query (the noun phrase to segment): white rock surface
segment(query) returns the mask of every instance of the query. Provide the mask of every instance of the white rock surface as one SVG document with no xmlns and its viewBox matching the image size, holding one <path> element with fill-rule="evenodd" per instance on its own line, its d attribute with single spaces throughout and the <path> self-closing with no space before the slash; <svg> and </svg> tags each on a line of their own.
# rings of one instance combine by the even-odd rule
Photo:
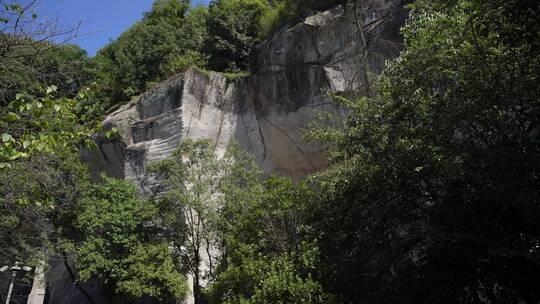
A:
<svg viewBox="0 0 540 304">
<path fill-rule="evenodd" d="M 122 143 L 101 142 L 99 154 L 84 153 L 84 157 L 96 176 L 101 170 L 111 175 L 135 181 L 143 193 L 150 193 L 154 185 L 145 178 L 145 166 L 152 162 L 167 157 L 183 138 L 197 139 L 202 138 L 214 140 L 218 146 L 219 153 L 223 153 L 231 141 L 236 140 L 247 150 L 254 154 L 258 162 L 267 174 L 277 173 L 297 180 L 323 168 L 328 164 L 325 154 L 325 147 L 318 144 L 308 144 L 304 139 L 304 133 L 319 112 L 330 112 L 338 114 L 338 110 L 328 95 L 329 91 L 344 94 L 361 91 L 364 83 L 360 55 L 362 48 L 353 14 L 340 6 L 328 11 L 306 18 L 305 22 L 275 35 L 259 47 L 259 53 L 253 73 L 246 78 L 231 81 L 218 72 L 203 72 L 193 68 L 172 77 L 108 116 L 104 123 L 106 128 L 117 127 L 122 133 Z M 399 1 L 373 1 L 367 4 L 365 30 L 368 42 L 370 72 L 375 74 L 381 71 L 385 60 L 398 54 L 400 42 L 398 30 L 407 15 Z"/>
<path fill-rule="evenodd" d="M 104 122 L 105 129 L 118 128 L 122 136 L 120 141 L 112 142 L 99 137 L 99 152 L 83 151 L 82 156 L 96 179 L 102 171 L 112 176 L 133 180 L 144 194 L 150 194 L 156 182 L 145 176 L 145 168 L 149 163 L 167 157 L 183 138 L 203 138 L 215 140 L 221 155 L 232 140 L 237 140 L 241 146 L 255 155 L 257 161 L 267 174 L 277 173 L 297 180 L 328 166 L 324 145 L 306 143 L 304 133 L 319 112 L 340 113 L 327 93 L 332 92 L 348 96 L 363 91 L 364 78 L 361 54 L 363 49 L 354 15 L 349 8 L 338 7 L 308 18 L 291 29 L 284 29 L 259 46 L 258 56 L 250 77 L 230 81 L 220 73 L 199 71 L 193 68 L 172 77 L 108 116 Z M 401 43 L 399 30 L 408 15 L 401 0 L 368 0 L 363 2 L 365 21 L 363 29 L 367 40 L 369 71 L 375 75 L 381 72 L 386 59 L 398 56 Z M 53 265 L 49 275 L 49 287 L 50 303 L 88 303 L 68 282 L 62 265 Z M 88 284 L 86 289 L 98 299 L 104 299 L 104 293 L 99 287 Z"/>
</svg>

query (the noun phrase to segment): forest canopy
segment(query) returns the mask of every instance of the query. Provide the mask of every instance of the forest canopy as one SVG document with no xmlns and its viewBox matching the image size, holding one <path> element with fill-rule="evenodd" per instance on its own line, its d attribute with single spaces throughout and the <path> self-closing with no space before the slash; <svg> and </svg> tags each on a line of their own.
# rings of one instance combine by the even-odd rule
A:
<svg viewBox="0 0 540 304">
<path fill-rule="evenodd" d="M 302 17 L 319 9 L 327 8 L 340 1 L 305 1 L 289 0 L 270 3 L 266 0 L 212 0 L 208 7 L 201 6 L 193 7 L 188 0 L 159 0 L 154 3 L 151 11 L 145 14 L 143 19 L 134 25 L 114 41 L 99 51 L 95 59 L 103 82 L 104 97 L 114 101 L 125 100 L 146 90 L 150 86 L 172 74 L 181 71 L 190 66 L 222 72 L 236 73 L 249 71 L 256 54 L 256 46 L 281 27 L 295 23 Z"/>
</svg>

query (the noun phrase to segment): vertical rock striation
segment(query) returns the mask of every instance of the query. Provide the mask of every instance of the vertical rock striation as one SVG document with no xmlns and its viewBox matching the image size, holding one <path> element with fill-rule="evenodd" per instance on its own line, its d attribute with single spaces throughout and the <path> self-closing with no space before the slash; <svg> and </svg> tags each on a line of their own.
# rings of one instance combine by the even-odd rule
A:
<svg viewBox="0 0 540 304">
<path fill-rule="evenodd" d="M 303 22 L 289 29 L 284 29 L 259 46 L 258 56 L 251 76 L 233 80 L 220 73 L 202 71 L 192 68 L 170 78 L 108 116 L 104 122 L 105 128 L 117 127 L 123 136 L 120 142 L 101 142 L 99 153 L 83 153 L 83 157 L 90 166 L 95 177 L 101 170 L 113 176 L 126 178 L 135 182 L 143 193 L 149 193 L 156 184 L 145 176 L 145 167 L 148 163 L 167 157 L 183 138 L 197 139 L 201 138 L 212 139 L 217 143 L 219 153 L 223 153 L 230 142 L 236 140 L 247 150 L 254 154 L 258 162 L 267 174 L 274 173 L 298 179 L 327 167 L 325 147 L 319 144 L 309 144 L 304 139 L 304 133 L 319 112 L 340 113 L 327 93 L 349 94 L 362 91 L 366 82 L 363 62 L 368 62 L 367 71 L 374 75 L 381 72 L 386 59 L 394 57 L 398 54 L 400 47 L 399 29 L 407 15 L 401 1 L 388 1 L 372 0 L 365 4 L 362 14 L 364 23 L 362 30 L 367 44 L 362 44 L 356 17 L 351 7 L 338 7 L 307 18 Z M 368 55 L 367 61 L 362 56 L 365 49 Z"/>
<path fill-rule="evenodd" d="M 144 195 L 150 194 L 157 183 L 145 174 L 145 167 L 151 162 L 165 158 L 174 150 L 182 139 L 213 139 L 217 145 L 218 153 L 222 154 L 233 139 L 254 155 L 266 174 L 277 174 L 299 179 L 328 165 L 324 145 L 306 143 L 304 133 L 319 112 L 328 112 L 340 115 L 340 110 L 332 101 L 329 92 L 350 96 L 365 91 L 366 75 L 377 75 L 383 70 L 385 60 L 398 56 L 401 46 L 399 30 L 408 15 L 401 0 L 368 0 L 363 2 L 361 25 L 351 6 L 340 6 L 307 18 L 292 28 L 283 29 L 261 45 L 251 75 L 240 79 L 230 79 L 220 73 L 202 71 L 192 68 L 174 76 L 107 116 L 103 124 L 106 129 L 117 128 L 122 136 L 119 142 L 98 138 L 99 151 L 82 151 L 82 157 L 89 166 L 95 179 L 103 172 L 109 175 L 134 181 Z M 49 303 L 85 303 L 86 299 L 68 283 L 65 269 L 60 265 L 53 265 L 49 272 L 48 287 Z M 103 290 L 89 283 L 87 291 L 100 300 L 105 297 Z"/>
</svg>

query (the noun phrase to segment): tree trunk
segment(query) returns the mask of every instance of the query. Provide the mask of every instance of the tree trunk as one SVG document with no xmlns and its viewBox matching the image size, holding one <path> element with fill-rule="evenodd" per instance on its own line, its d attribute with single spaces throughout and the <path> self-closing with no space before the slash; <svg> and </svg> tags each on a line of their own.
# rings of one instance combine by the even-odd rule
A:
<svg viewBox="0 0 540 304">
<path fill-rule="evenodd" d="M 194 285 L 193 289 L 194 297 L 194 304 L 203 304 L 204 302 L 202 298 L 200 282 L 199 268 L 197 271 L 194 275 Z"/>
</svg>

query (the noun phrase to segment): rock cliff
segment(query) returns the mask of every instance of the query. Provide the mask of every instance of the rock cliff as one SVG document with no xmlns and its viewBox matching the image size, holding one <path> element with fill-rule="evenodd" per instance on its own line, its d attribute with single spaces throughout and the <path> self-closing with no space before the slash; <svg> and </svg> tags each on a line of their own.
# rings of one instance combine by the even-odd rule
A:
<svg viewBox="0 0 540 304">
<path fill-rule="evenodd" d="M 224 74 L 191 68 L 170 78 L 109 115 L 103 123 L 105 129 L 118 128 L 122 139 L 115 141 L 98 138 L 99 151 L 83 151 L 82 156 L 96 179 L 102 171 L 112 176 L 133 180 L 144 194 L 150 194 L 156 183 L 145 175 L 145 166 L 151 162 L 167 157 L 183 138 L 197 139 L 202 138 L 215 140 L 219 153 L 223 153 L 231 141 L 236 140 L 244 148 L 254 154 L 266 174 L 274 173 L 299 179 L 328 165 L 324 145 L 306 143 L 304 133 L 319 112 L 341 113 L 328 94 L 332 92 L 347 95 L 364 91 L 365 75 L 376 75 L 382 71 L 385 60 L 397 56 L 401 45 L 399 30 L 408 15 L 401 0 L 365 0 L 362 25 L 350 7 L 340 6 L 309 17 L 292 28 L 284 29 L 259 46 L 258 55 L 249 76 L 235 79 Z M 47 279 L 49 303 L 86 303 L 86 299 L 70 284 L 67 272 L 59 265 L 53 266 Z M 89 283 L 85 288 L 98 299 L 104 299 L 103 291 Z"/>
<path fill-rule="evenodd" d="M 361 92 L 365 80 L 362 54 L 367 50 L 370 73 L 377 74 L 382 70 L 385 60 L 398 54 L 400 47 L 399 29 L 407 15 L 401 1 L 387 1 L 373 0 L 365 5 L 363 29 L 366 45 L 361 42 L 357 19 L 350 8 L 338 7 L 309 17 L 292 28 L 284 29 L 259 46 L 258 56 L 250 76 L 234 79 L 220 73 L 202 71 L 192 68 L 170 78 L 108 116 L 103 123 L 106 130 L 114 127 L 121 131 L 121 142 L 100 141 L 100 153 L 83 153 L 83 157 L 92 169 L 94 176 L 103 171 L 110 175 L 135 181 L 144 194 L 152 190 L 153 182 L 145 179 L 145 167 L 147 163 L 167 157 L 183 138 L 205 138 L 214 139 L 221 154 L 232 140 L 236 140 L 247 150 L 254 154 L 258 162 L 267 174 L 274 173 L 298 179 L 324 168 L 327 164 L 324 145 L 310 144 L 304 140 L 304 133 L 319 112 L 340 112 L 329 96 L 329 92 L 344 94 L 351 92 Z"/>
</svg>

